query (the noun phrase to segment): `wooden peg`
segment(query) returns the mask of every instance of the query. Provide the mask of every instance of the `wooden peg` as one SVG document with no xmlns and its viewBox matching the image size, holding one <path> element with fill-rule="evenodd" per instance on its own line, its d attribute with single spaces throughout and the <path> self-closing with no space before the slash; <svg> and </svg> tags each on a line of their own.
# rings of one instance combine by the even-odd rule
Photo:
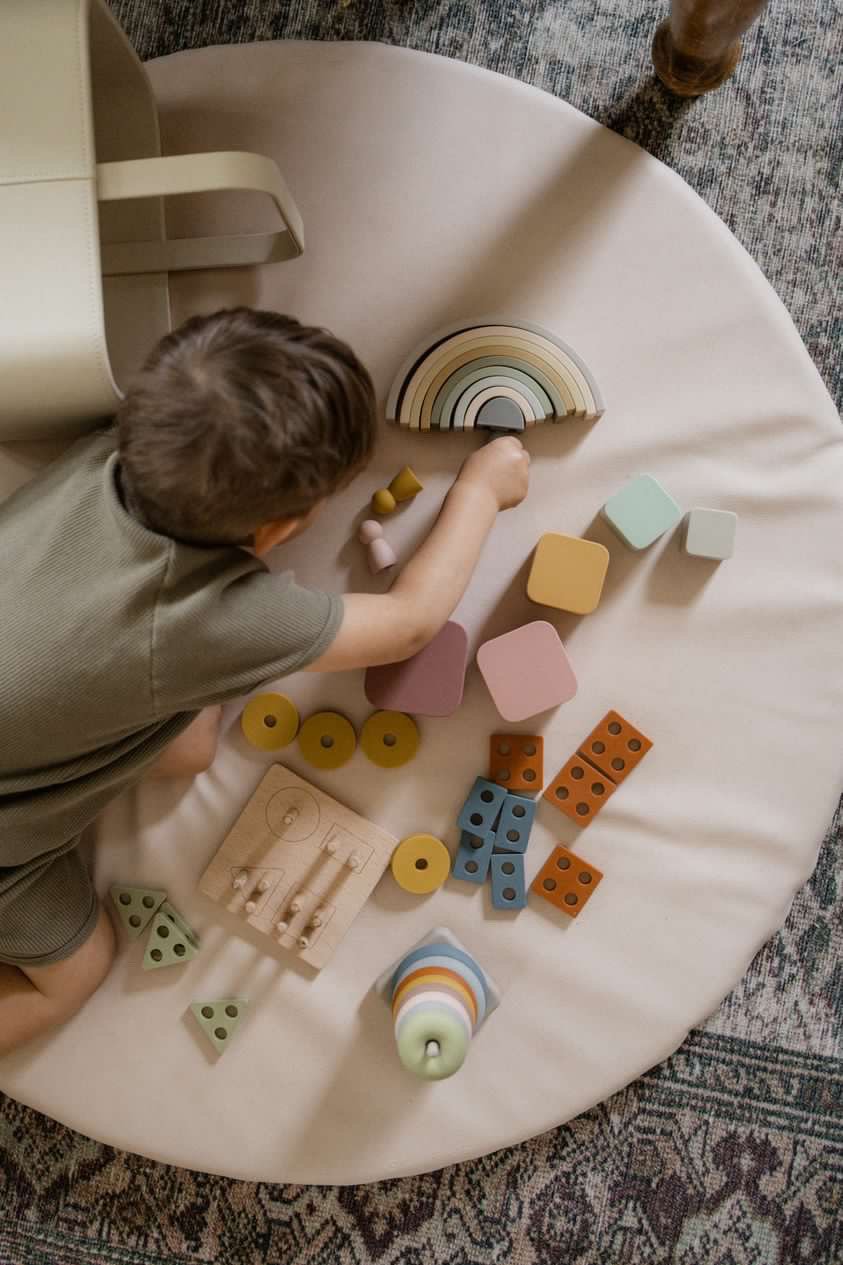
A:
<svg viewBox="0 0 843 1265">
<path fill-rule="evenodd" d="M 383 528 L 374 520 L 370 519 L 364 521 L 358 532 L 358 540 L 367 547 L 367 552 L 369 567 L 372 574 L 377 574 L 394 566 L 397 560 L 395 553 L 383 536 Z"/>
</svg>

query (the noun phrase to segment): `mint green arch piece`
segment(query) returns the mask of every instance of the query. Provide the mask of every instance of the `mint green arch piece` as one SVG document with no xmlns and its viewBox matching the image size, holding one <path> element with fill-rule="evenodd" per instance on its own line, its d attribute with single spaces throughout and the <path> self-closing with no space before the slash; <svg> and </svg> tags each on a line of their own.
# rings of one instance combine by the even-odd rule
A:
<svg viewBox="0 0 843 1265">
<path fill-rule="evenodd" d="M 431 430 L 436 426 L 442 429 L 442 422 L 445 418 L 445 429 L 460 429 L 452 420 L 456 406 L 464 391 L 476 384 L 488 386 L 509 384 L 521 391 L 531 404 L 537 420 L 552 418 L 554 414 L 552 402 L 543 387 L 527 374 L 503 364 L 494 364 L 478 369 L 474 361 L 454 373 L 445 383 L 435 399 L 431 415 Z"/>
<path fill-rule="evenodd" d="M 440 428 L 445 402 L 454 390 L 454 402 L 464 388 L 464 379 L 473 379 L 475 373 L 497 370 L 523 376 L 540 399 L 546 398 L 546 414 L 558 420 L 567 416 L 566 405 L 553 383 L 531 365 L 515 357 L 497 355 L 478 358 L 459 368 L 444 383 L 434 402 L 431 415 L 431 429 Z"/>
</svg>

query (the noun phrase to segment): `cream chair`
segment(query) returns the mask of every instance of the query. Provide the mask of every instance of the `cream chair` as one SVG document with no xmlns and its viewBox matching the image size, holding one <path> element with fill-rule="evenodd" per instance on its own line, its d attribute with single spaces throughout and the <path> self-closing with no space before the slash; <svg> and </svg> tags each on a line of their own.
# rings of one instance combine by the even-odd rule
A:
<svg viewBox="0 0 843 1265">
<path fill-rule="evenodd" d="M 0 433 L 2 441 L 80 433 L 116 410 L 126 378 L 170 325 L 168 271 L 258 264 L 294 258 L 303 251 L 303 222 L 274 161 L 257 154 L 228 152 L 161 157 L 157 109 L 145 71 L 103 0 L 1 0 L 0 11 Z M 258 190 L 272 198 L 284 227 L 276 232 L 251 236 L 166 240 L 163 196 L 225 189 Z"/>
</svg>

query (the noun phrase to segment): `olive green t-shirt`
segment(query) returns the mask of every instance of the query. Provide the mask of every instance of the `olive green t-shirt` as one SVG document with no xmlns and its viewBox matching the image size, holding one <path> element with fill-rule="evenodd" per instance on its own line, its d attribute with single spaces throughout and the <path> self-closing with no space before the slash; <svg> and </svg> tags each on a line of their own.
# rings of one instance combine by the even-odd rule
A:
<svg viewBox="0 0 843 1265">
<path fill-rule="evenodd" d="M 290 573 L 272 575 L 261 561 L 239 547 L 187 545 L 147 529 L 124 508 L 119 492 L 114 432 L 109 430 L 84 439 L 0 506 L 0 867 L 14 867 L 69 845 L 115 795 L 133 782 L 203 706 L 228 701 L 315 661 L 333 640 L 342 618 L 342 598 L 298 586 Z"/>
</svg>

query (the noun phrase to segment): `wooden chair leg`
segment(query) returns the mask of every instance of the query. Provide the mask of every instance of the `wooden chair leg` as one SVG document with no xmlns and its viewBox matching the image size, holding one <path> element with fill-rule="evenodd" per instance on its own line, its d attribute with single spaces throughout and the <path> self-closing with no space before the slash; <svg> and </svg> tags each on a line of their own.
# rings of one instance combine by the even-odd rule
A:
<svg viewBox="0 0 843 1265">
<path fill-rule="evenodd" d="M 698 96 L 717 87 L 732 74 L 739 59 L 741 50 L 740 37 L 766 6 L 767 0 L 671 0 L 671 16 L 658 27 L 652 44 L 652 59 L 657 75 L 670 90 L 681 96 Z"/>
</svg>

